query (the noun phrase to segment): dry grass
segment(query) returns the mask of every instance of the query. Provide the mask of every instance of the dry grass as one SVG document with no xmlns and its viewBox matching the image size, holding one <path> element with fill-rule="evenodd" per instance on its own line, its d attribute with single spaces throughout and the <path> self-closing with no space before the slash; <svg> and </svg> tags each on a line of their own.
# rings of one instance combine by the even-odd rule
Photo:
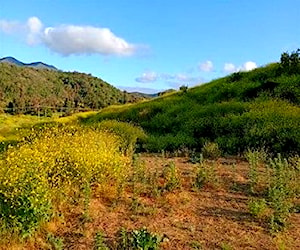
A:
<svg viewBox="0 0 300 250">
<path fill-rule="evenodd" d="M 287 230 L 274 236 L 269 233 L 265 221 L 255 218 L 248 212 L 248 202 L 252 197 L 249 191 L 248 174 L 248 163 L 234 159 L 220 159 L 209 164 L 215 164 L 218 181 L 212 185 L 208 185 L 199 190 L 195 189 L 192 184 L 195 171 L 195 165 L 188 163 L 186 158 L 179 158 L 165 159 L 154 156 L 144 155 L 142 159 L 148 169 L 152 172 L 159 172 L 169 161 L 174 161 L 180 173 L 181 187 L 171 192 L 164 192 L 156 198 L 146 192 L 140 192 L 138 199 L 138 206 L 136 210 L 131 210 L 132 200 L 132 191 L 129 185 L 117 203 L 110 196 L 109 186 L 104 190 L 100 190 L 92 197 L 89 209 L 91 220 L 86 222 L 82 221 L 82 212 L 75 206 L 69 205 L 63 210 L 67 211 L 63 219 L 50 222 L 45 229 L 63 240 L 65 249 L 94 249 L 94 238 L 97 232 L 103 232 L 108 243 L 114 241 L 117 231 L 122 227 L 130 229 L 136 229 L 146 226 L 150 231 L 160 234 L 164 234 L 170 239 L 162 244 L 162 249 L 225 249 L 224 246 L 230 246 L 230 249 L 300 249 L 300 214 L 292 214 L 291 223 Z M 14 247 L 1 249 L 42 249 L 44 244 L 36 236 L 36 241 L 23 244 L 23 248 Z"/>
</svg>

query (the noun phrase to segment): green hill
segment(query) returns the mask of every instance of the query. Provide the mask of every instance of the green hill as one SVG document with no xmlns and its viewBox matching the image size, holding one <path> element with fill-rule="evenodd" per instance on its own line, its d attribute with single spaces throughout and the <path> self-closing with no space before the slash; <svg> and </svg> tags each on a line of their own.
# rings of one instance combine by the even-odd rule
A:
<svg viewBox="0 0 300 250">
<path fill-rule="evenodd" d="M 264 67 L 258 68 L 250 72 L 238 72 L 203 85 L 164 96 L 145 102 L 117 108 L 108 108 L 82 121 L 88 125 L 106 119 L 113 119 L 130 122 L 139 125 L 150 135 L 144 145 L 144 149 L 153 152 L 158 152 L 162 150 L 173 151 L 186 148 L 200 150 L 206 141 L 216 142 L 225 154 L 236 154 L 244 152 L 248 148 L 260 148 L 264 147 L 272 153 L 300 153 L 300 67 L 299 50 L 290 55 L 286 53 L 282 54 L 281 63 L 273 63 Z"/>
<path fill-rule="evenodd" d="M 15 114 L 32 114 L 49 115 L 54 112 L 62 112 L 68 114 L 77 111 L 100 109 L 109 105 L 116 104 L 121 104 L 130 102 L 134 102 L 141 99 L 141 97 L 123 92 L 104 81 L 100 79 L 87 74 L 75 72 L 66 72 L 28 67 L 21 67 L 5 62 L 0 64 L 0 111 Z"/>
</svg>

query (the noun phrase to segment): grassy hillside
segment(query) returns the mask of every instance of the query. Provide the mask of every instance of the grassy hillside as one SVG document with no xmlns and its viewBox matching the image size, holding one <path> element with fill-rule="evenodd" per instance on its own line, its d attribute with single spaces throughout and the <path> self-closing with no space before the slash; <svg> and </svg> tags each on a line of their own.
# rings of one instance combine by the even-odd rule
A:
<svg viewBox="0 0 300 250">
<path fill-rule="evenodd" d="M 54 112 L 59 112 L 70 113 L 76 111 L 99 109 L 112 104 L 119 104 L 136 101 L 142 98 L 140 97 L 123 92 L 112 86 L 106 82 L 100 79 L 87 74 L 75 72 L 66 72 L 43 69 L 37 69 L 29 67 L 20 67 L 7 63 L 0 63 L 0 110 L 13 114 L 23 114 L 50 115 Z"/>
<path fill-rule="evenodd" d="M 147 132 L 149 136 L 144 148 L 149 151 L 155 152 L 163 150 L 171 151 L 186 148 L 199 150 L 206 141 L 216 142 L 224 153 L 233 154 L 242 153 L 248 148 L 266 148 L 273 153 L 292 153 L 299 152 L 300 148 L 300 66 L 295 67 L 281 61 L 281 63 L 274 63 L 250 72 L 238 72 L 228 76 L 197 87 L 160 97 L 150 101 L 117 108 L 108 108 L 83 120 L 84 123 L 91 124 L 106 119 L 113 119 L 130 122 L 140 125 Z"/>
<path fill-rule="evenodd" d="M 46 118 L 39 116 L 0 114 L 0 197 L 0 249 L 147 249 L 222 249 L 299 249 L 300 197 L 300 157 L 294 155 L 284 158 L 281 154 L 271 155 L 276 152 L 287 153 L 299 153 L 299 133 L 300 123 L 299 90 L 300 70 L 292 64 L 286 65 L 283 61 L 246 73 L 237 73 L 193 89 L 181 88 L 180 92 L 166 94 L 153 100 L 135 104 L 113 105 L 104 109 L 99 113 L 94 112 L 80 113 L 61 118 Z M 182 152 L 185 157 L 165 158 L 166 154 L 136 154 L 137 142 L 149 151 L 198 149 L 202 148 L 202 154 L 189 151 Z M 244 159 L 237 157 L 222 158 L 216 144 L 226 153 L 234 154 L 243 152 Z M 123 122 L 113 121 L 118 119 L 141 125 L 147 132 L 148 138 L 141 128 Z"/>
</svg>

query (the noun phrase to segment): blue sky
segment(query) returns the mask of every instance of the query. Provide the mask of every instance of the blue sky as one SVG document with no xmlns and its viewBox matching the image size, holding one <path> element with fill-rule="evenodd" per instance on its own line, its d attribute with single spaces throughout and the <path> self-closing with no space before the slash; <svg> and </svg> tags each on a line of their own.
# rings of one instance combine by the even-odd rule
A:
<svg viewBox="0 0 300 250">
<path fill-rule="evenodd" d="M 111 0 L 107 1 L 95 0 L 16 0 L 10 1 L 0 0 L 0 57 L 12 56 L 24 62 L 42 61 L 55 66 L 61 70 L 85 72 L 101 78 L 117 87 L 130 91 L 137 90 L 150 93 L 169 88 L 177 88 L 182 85 L 194 86 L 239 70 L 249 70 L 279 60 L 281 52 L 296 50 L 300 45 L 300 0 L 173 0 Z"/>
</svg>

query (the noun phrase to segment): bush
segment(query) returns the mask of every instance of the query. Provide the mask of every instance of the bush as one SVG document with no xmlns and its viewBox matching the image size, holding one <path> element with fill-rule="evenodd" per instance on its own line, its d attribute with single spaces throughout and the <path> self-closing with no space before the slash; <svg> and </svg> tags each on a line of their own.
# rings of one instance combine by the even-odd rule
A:
<svg viewBox="0 0 300 250">
<path fill-rule="evenodd" d="M 213 142 L 206 142 L 203 147 L 202 150 L 203 157 L 207 159 L 216 159 L 220 157 L 221 155 L 221 150 L 219 148 L 218 144 Z"/>
<path fill-rule="evenodd" d="M 252 215 L 259 218 L 260 217 L 264 214 L 267 208 L 267 204 L 265 199 L 259 199 L 257 200 L 251 200 L 248 205 L 249 210 Z"/>
<path fill-rule="evenodd" d="M 214 185 L 217 183 L 217 179 L 215 165 L 213 164 L 212 166 L 207 163 L 203 158 L 202 153 L 200 156 L 200 161 L 197 166 L 195 175 L 194 185 L 197 189 L 201 189 L 203 187 L 208 184 L 213 185 Z"/>
<path fill-rule="evenodd" d="M 181 186 L 180 177 L 178 172 L 176 168 L 175 162 L 172 161 L 165 167 L 164 172 L 164 176 L 166 180 L 166 183 L 164 189 L 168 191 L 172 191 L 180 187 Z"/>
<path fill-rule="evenodd" d="M 124 152 L 129 155 L 133 153 L 135 150 L 137 145 L 141 149 L 142 145 L 146 138 L 146 135 L 142 129 L 140 128 L 125 122 L 120 122 L 113 120 L 106 120 L 99 123 L 96 127 L 101 129 L 102 130 L 108 131 L 113 133 L 117 135 L 121 138 L 121 147 Z"/>
<path fill-rule="evenodd" d="M 270 170 L 271 170 L 269 183 L 268 190 L 268 201 L 270 206 L 273 210 L 273 213 L 271 217 L 270 222 L 271 231 L 275 232 L 283 230 L 287 226 L 289 215 L 292 209 L 293 205 L 293 201 L 295 197 L 297 197 L 299 177 L 299 172 L 295 172 L 295 171 L 288 162 L 287 159 L 282 158 L 280 154 L 278 156 L 270 161 Z"/>
<path fill-rule="evenodd" d="M 148 229 L 144 228 L 137 230 L 128 231 L 124 228 L 120 230 L 119 235 L 119 239 L 117 243 L 117 249 L 124 249 L 141 250 L 139 249 L 148 250 L 157 250 L 159 249 L 159 245 L 163 242 L 166 237 L 164 236 L 160 236 L 148 231 Z"/>
</svg>

